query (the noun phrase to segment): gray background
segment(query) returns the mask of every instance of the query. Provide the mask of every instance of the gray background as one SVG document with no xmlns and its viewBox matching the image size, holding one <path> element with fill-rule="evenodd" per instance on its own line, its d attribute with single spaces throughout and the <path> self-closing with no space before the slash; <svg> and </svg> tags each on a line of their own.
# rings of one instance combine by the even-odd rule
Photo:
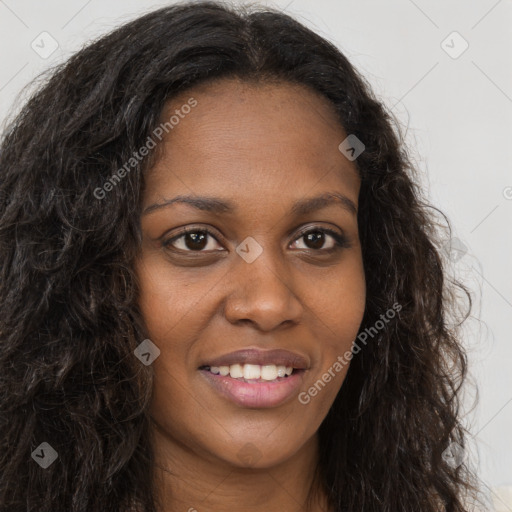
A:
<svg viewBox="0 0 512 512">
<path fill-rule="evenodd" d="M 497 510 L 512 510 L 512 378 L 510 368 L 512 361 L 512 235 L 510 225 L 512 218 L 512 37 L 512 0 L 455 1 L 399 0 L 382 1 L 360 0 L 277 0 L 260 2 L 282 8 L 336 44 L 367 78 L 378 95 L 407 129 L 405 136 L 429 200 L 447 214 L 453 226 L 453 239 L 443 246 L 449 256 L 453 274 L 473 290 L 475 301 L 472 318 L 466 324 L 465 331 L 471 374 L 478 384 L 480 397 L 478 407 L 469 413 L 467 423 L 474 436 L 470 455 L 479 465 L 481 478 L 492 490 Z M 88 41 L 149 10 L 172 2 L 76 0 L 0 0 L 0 118 L 2 122 L 19 107 L 33 86 L 21 90 L 42 71 L 65 60 Z M 48 57 L 53 45 L 59 45 Z"/>
</svg>

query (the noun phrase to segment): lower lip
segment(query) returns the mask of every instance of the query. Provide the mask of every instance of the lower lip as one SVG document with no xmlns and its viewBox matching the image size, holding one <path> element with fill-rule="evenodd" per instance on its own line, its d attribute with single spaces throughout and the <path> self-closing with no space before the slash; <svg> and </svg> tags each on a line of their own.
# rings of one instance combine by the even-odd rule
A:
<svg viewBox="0 0 512 512">
<path fill-rule="evenodd" d="M 220 394 L 240 407 L 255 408 L 267 408 L 276 407 L 281 405 L 297 395 L 303 381 L 304 370 L 296 370 L 288 377 L 279 379 L 274 381 L 249 383 L 237 380 L 230 377 L 212 373 L 207 370 L 200 370 L 212 387 Z"/>
</svg>

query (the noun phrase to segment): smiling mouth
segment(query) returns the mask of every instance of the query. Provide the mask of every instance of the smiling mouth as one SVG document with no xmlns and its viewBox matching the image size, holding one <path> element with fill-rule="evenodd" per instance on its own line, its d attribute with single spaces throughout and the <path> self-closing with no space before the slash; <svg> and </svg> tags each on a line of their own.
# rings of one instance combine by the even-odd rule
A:
<svg viewBox="0 0 512 512">
<path fill-rule="evenodd" d="M 286 379 L 293 374 L 303 370 L 289 366 L 269 364 L 270 365 L 244 364 L 231 364 L 233 365 L 213 366 L 206 365 L 199 368 L 214 375 L 219 375 L 223 377 L 229 377 L 241 382 L 252 383 L 277 382 Z"/>
<path fill-rule="evenodd" d="M 275 365 L 264 365 L 260 372 L 260 376 L 256 379 L 257 369 L 251 367 L 260 365 L 239 365 L 235 365 L 216 367 L 202 366 L 198 369 L 211 389 L 218 395 L 239 407 L 257 409 L 278 407 L 290 401 L 299 393 L 306 370 L 292 368 L 290 375 L 286 374 L 286 366 L 284 376 L 278 376 L 270 381 L 279 367 Z M 234 366 L 234 375 L 239 375 L 237 366 L 241 366 L 245 375 L 246 370 L 251 378 L 247 379 L 243 376 L 239 377 L 231 377 L 230 370 Z M 214 373 L 210 370 L 217 371 L 218 367 L 219 373 Z M 220 368 L 226 375 L 220 374 Z M 267 367 L 275 366 L 275 370 Z M 262 378 L 261 373 L 267 378 Z"/>
<path fill-rule="evenodd" d="M 292 400 L 294 396 L 298 394 L 303 384 L 305 375 L 311 366 L 309 359 L 300 353 L 282 349 L 264 350 L 257 348 L 247 348 L 201 361 L 198 369 L 209 389 L 222 398 L 240 407 L 247 408 L 269 408 L 278 407 Z"/>
</svg>

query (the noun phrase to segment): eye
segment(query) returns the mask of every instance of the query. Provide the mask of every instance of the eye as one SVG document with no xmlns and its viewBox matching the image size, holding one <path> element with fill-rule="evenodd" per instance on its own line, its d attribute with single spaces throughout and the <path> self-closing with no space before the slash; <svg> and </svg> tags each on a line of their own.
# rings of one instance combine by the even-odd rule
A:
<svg viewBox="0 0 512 512">
<path fill-rule="evenodd" d="M 302 232 L 295 242 L 296 243 L 303 238 L 305 247 L 297 247 L 300 249 L 308 249 L 316 251 L 322 251 L 331 252 L 341 248 L 349 248 L 350 246 L 347 238 L 342 234 L 330 229 L 324 228 L 309 228 Z M 326 239 L 326 235 L 332 240 L 328 247 L 324 247 Z"/>
<path fill-rule="evenodd" d="M 318 252 L 332 252 L 342 248 L 349 248 L 350 244 L 345 236 L 331 229 L 315 227 L 313 228 L 309 227 L 301 232 L 298 237 L 294 240 L 295 248 L 299 249 L 312 250 Z M 222 251 L 222 248 L 216 250 L 215 245 L 221 247 L 212 231 L 206 228 L 199 228 L 191 227 L 183 230 L 177 235 L 163 242 L 164 247 L 170 249 L 175 249 L 179 251 L 196 253 L 212 251 Z M 297 247 L 298 241 L 304 238 L 303 247 Z M 324 247 L 325 241 L 331 239 L 329 247 Z"/>
<path fill-rule="evenodd" d="M 179 234 L 162 243 L 165 248 L 171 248 L 171 247 L 180 251 L 189 252 L 199 252 L 215 250 L 215 243 L 210 243 L 210 241 L 216 241 L 216 239 L 211 231 L 205 228 L 192 228 L 194 227 L 185 229 Z"/>
</svg>

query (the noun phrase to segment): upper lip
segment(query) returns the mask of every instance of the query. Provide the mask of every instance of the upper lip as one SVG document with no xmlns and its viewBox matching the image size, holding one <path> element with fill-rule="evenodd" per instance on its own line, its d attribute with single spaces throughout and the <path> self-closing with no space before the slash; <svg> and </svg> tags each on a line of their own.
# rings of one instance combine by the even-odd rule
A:
<svg viewBox="0 0 512 512">
<path fill-rule="evenodd" d="M 200 366 L 229 366 L 235 364 L 276 365 L 280 365 L 297 369 L 306 369 L 309 365 L 308 360 L 303 356 L 297 353 L 282 349 L 267 350 L 253 349 L 244 349 L 226 354 L 209 360 Z"/>
</svg>

